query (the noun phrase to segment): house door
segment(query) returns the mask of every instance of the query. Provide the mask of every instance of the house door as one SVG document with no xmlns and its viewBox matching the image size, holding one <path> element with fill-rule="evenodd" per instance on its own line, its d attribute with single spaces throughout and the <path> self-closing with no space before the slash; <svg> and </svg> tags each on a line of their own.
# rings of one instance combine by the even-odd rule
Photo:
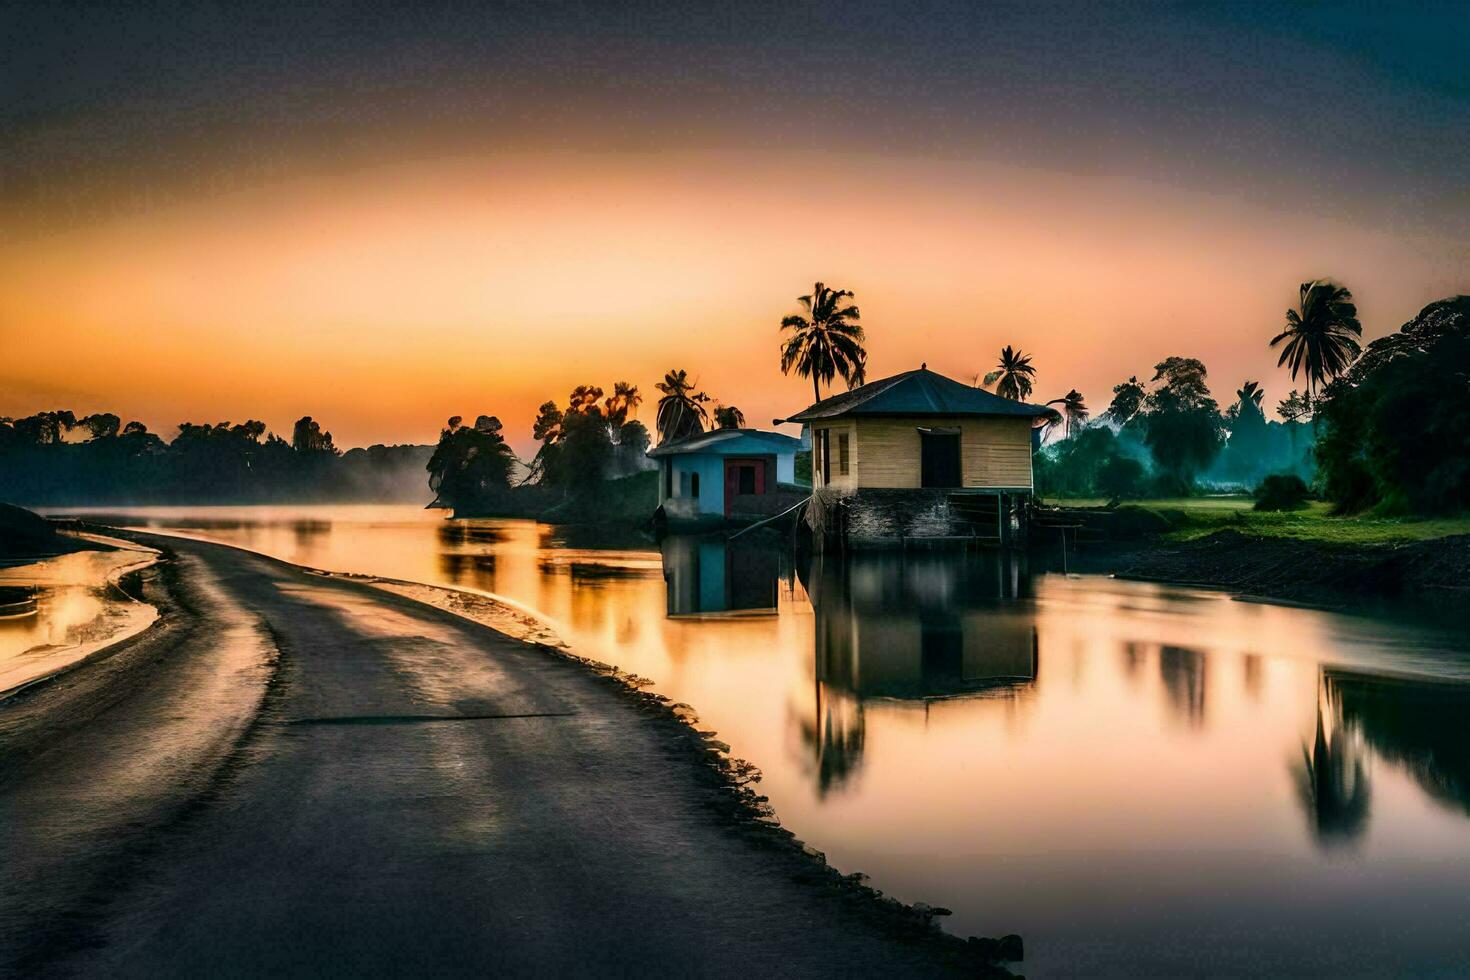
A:
<svg viewBox="0 0 1470 980">
<path fill-rule="evenodd" d="M 725 459 L 725 515 L 733 514 L 737 496 L 746 496 L 767 493 L 765 475 L 766 467 L 764 459 Z"/>
<path fill-rule="evenodd" d="M 962 486 L 960 448 L 960 434 L 935 431 L 921 431 L 921 488 L 957 488 Z"/>
</svg>

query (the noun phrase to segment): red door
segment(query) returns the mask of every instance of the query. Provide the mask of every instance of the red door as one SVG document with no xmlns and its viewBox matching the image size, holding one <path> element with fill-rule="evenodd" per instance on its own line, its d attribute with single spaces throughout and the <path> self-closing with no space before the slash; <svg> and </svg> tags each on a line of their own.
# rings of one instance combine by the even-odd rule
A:
<svg viewBox="0 0 1470 980">
<path fill-rule="evenodd" d="M 767 493 L 765 461 L 761 459 L 727 458 L 725 462 L 724 488 L 725 492 L 725 515 L 729 515 L 735 512 L 736 498 L 740 496 L 761 495 Z"/>
</svg>

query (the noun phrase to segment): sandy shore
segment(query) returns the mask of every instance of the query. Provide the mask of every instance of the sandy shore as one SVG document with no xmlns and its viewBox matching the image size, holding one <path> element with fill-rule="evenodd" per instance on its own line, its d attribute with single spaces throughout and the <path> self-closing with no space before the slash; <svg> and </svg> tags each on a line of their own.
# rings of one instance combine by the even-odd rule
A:
<svg viewBox="0 0 1470 980">
<path fill-rule="evenodd" d="M 137 534 L 173 557 L 139 576 L 144 597 L 163 611 L 158 623 L 122 650 L 0 705 L 0 806 L 18 817 L 0 829 L 10 866 L 0 901 L 0 971 L 105 974 L 383 973 L 589 975 L 665 972 L 702 976 L 975 974 L 1018 945 L 948 937 L 934 923 L 935 910 L 898 904 L 833 870 L 781 828 L 756 790 L 755 773 L 690 724 L 692 713 L 546 643 L 523 642 L 422 600 L 219 545 Z"/>
</svg>

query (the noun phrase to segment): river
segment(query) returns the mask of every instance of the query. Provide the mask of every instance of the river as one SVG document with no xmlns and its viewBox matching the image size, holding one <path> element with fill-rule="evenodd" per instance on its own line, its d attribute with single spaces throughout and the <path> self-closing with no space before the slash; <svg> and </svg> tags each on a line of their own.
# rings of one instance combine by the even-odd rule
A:
<svg viewBox="0 0 1470 980">
<path fill-rule="evenodd" d="M 908 554 L 798 563 L 786 546 L 680 538 L 654 542 L 519 521 L 454 521 L 410 506 L 109 509 L 119 522 L 230 543 L 312 567 L 482 590 L 534 610 L 578 652 L 654 680 L 654 690 L 696 707 L 706 728 L 764 771 L 762 786 L 783 823 L 845 872 L 864 871 L 884 893 L 953 909 L 944 926 L 960 934 L 1023 934 L 1028 976 L 1250 974 L 1466 974 L 1470 959 L 1470 634 L 1405 616 L 1348 615 L 1234 599 L 1222 593 L 1044 571 L 1001 555 Z"/>
</svg>

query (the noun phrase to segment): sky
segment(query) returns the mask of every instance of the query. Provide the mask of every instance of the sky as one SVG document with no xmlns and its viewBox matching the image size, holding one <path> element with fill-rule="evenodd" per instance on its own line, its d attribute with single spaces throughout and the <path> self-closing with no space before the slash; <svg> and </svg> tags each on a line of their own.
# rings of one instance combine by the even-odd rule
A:
<svg viewBox="0 0 1470 980">
<path fill-rule="evenodd" d="M 875 378 L 924 364 L 964 381 L 989 370 L 1005 343 L 1034 355 L 1039 401 L 1077 389 L 1101 412 L 1115 384 L 1173 354 L 1201 357 L 1222 404 L 1246 378 L 1263 382 L 1273 405 L 1293 385 L 1267 345 L 1304 279 L 1333 276 L 1355 292 L 1368 339 L 1394 330 L 1430 301 L 1470 289 L 1470 74 L 1464 68 L 1470 5 L 785 3 L 781 4 L 320 4 L 247 5 L 11 4 L 0 10 L 0 338 L 0 416 L 54 408 L 113 412 L 166 433 L 175 422 L 262 419 L 279 432 L 310 413 L 347 445 L 432 441 L 448 415 L 496 414 L 524 454 L 537 405 L 582 384 L 638 383 L 651 422 L 658 378 L 679 367 L 757 426 L 806 407 L 811 383 L 778 371 L 779 320 L 817 280 L 856 292 Z"/>
</svg>

